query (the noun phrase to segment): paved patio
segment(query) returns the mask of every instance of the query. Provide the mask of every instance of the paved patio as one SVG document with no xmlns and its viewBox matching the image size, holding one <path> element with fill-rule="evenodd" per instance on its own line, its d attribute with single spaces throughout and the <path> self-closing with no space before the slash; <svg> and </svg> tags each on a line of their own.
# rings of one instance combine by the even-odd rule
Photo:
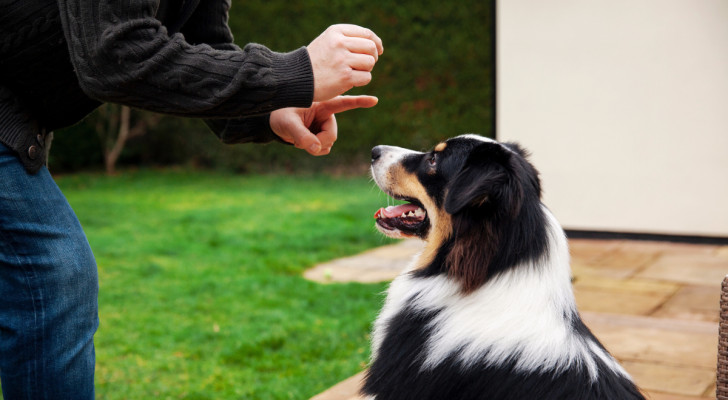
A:
<svg viewBox="0 0 728 400">
<path fill-rule="evenodd" d="M 715 386 L 720 286 L 722 279 L 728 272 L 728 246 L 700 245 L 637 241 L 571 239 L 570 243 L 575 294 L 582 317 L 595 334 L 632 375 L 648 397 L 654 400 L 690 400 L 715 399 Z M 415 253 L 421 249 L 421 242 L 414 240 L 407 240 L 394 245 L 385 246 L 351 257 L 316 266 L 305 273 L 306 278 L 328 283 L 348 281 L 374 282 L 393 279 Z M 357 392 L 361 376 L 360 372 L 310 400 L 358 400 Z"/>
</svg>

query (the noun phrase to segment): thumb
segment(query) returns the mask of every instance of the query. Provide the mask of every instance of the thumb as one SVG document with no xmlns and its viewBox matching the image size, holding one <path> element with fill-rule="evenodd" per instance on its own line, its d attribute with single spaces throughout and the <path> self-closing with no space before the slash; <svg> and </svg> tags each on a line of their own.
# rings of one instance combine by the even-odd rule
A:
<svg viewBox="0 0 728 400">
<path fill-rule="evenodd" d="M 295 147 L 302 149 L 314 155 L 321 150 L 321 141 L 303 125 L 302 121 L 299 120 L 290 126 L 289 133 L 293 141 Z"/>
</svg>

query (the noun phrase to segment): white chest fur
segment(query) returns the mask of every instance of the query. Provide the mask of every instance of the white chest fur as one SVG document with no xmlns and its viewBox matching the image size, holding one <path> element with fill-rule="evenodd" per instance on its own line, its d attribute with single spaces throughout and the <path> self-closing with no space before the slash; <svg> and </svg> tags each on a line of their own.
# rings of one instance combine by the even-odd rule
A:
<svg viewBox="0 0 728 400">
<path fill-rule="evenodd" d="M 459 284 L 443 275 L 421 278 L 404 273 L 393 281 L 388 291 L 386 302 L 376 322 L 372 340 L 373 360 L 380 356 L 378 352 L 381 344 L 387 334 L 390 321 L 402 310 L 437 312 L 429 327 L 432 333 L 424 347 L 425 351 L 423 369 L 433 368 L 453 355 L 466 367 L 475 363 L 497 365 L 510 361 L 517 355 L 515 368 L 523 372 L 546 371 L 558 371 L 578 362 L 586 366 L 592 379 L 597 377 L 596 360 L 600 359 L 611 369 L 627 375 L 618 364 L 596 342 L 574 330 L 571 318 L 577 314 L 571 285 L 568 248 L 563 231 L 550 213 L 545 209 L 548 220 L 548 250 L 545 258 L 532 265 L 519 265 L 494 277 L 474 292 L 466 295 L 460 292 Z"/>
</svg>

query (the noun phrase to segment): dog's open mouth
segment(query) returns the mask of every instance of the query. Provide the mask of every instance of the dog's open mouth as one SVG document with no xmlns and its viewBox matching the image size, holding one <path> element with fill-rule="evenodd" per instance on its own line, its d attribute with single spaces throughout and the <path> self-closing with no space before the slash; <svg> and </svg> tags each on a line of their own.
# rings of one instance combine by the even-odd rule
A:
<svg viewBox="0 0 728 400">
<path fill-rule="evenodd" d="M 408 203 L 379 209 L 374 215 L 377 226 L 383 233 L 389 236 L 394 237 L 423 236 L 429 226 L 429 221 L 426 211 L 420 206 L 414 202 Z"/>
</svg>

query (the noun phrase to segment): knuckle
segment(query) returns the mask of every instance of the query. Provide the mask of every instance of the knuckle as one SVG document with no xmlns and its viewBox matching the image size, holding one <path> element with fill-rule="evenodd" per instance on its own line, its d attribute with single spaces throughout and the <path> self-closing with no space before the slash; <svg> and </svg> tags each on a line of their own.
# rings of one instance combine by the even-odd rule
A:
<svg viewBox="0 0 728 400">
<path fill-rule="evenodd" d="M 370 40 L 368 43 L 368 49 L 371 54 L 377 54 L 378 52 L 377 46 L 375 42 Z"/>
<path fill-rule="evenodd" d="M 363 76 L 361 80 L 359 82 L 359 86 L 363 86 L 368 84 L 371 82 L 372 78 L 372 77 L 371 73 L 365 73 L 367 74 L 363 74 Z"/>
<path fill-rule="evenodd" d="M 342 80 L 345 82 L 350 82 L 354 80 L 354 71 L 350 68 L 348 68 L 344 70 L 342 74 Z"/>
<path fill-rule="evenodd" d="M 367 58 L 367 62 L 366 66 L 370 69 L 369 70 L 373 69 L 376 64 L 376 60 L 375 57 L 371 56 L 368 56 Z"/>
</svg>

